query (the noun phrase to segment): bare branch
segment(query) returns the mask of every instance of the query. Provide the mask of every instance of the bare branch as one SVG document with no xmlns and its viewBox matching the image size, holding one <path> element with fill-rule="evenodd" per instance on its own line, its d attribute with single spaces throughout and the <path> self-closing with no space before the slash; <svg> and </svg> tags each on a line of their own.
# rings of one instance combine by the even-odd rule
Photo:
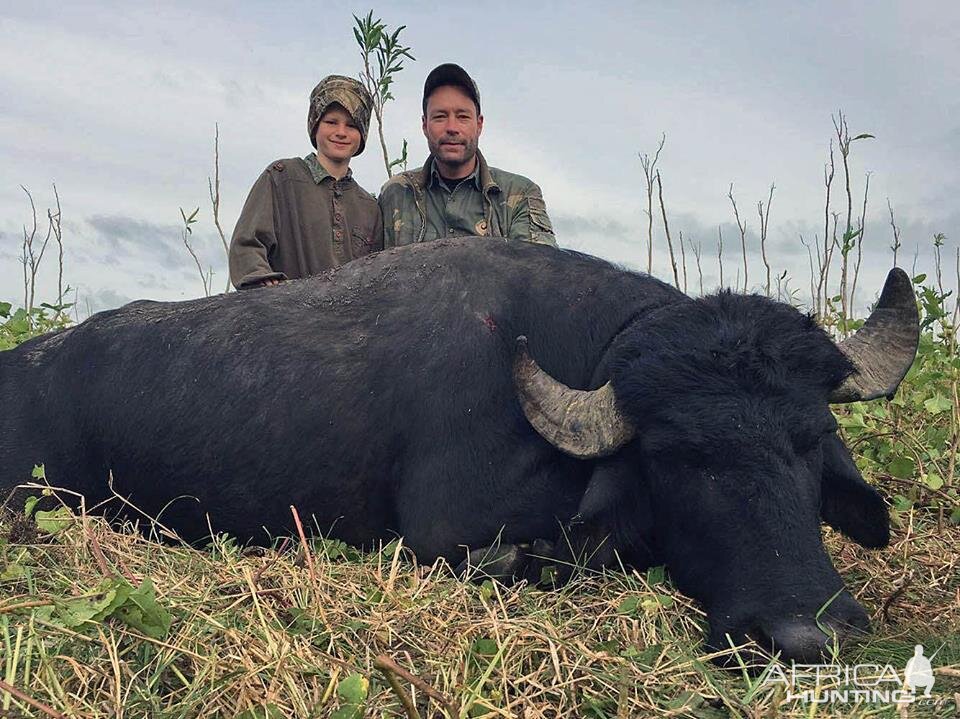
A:
<svg viewBox="0 0 960 719">
<path fill-rule="evenodd" d="M 723 268 L 722 253 L 723 249 L 722 226 L 718 224 L 718 255 L 719 277 L 720 288 L 724 288 L 723 273 Z"/>
<path fill-rule="evenodd" d="M 652 274 L 653 238 L 652 228 L 653 224 L 652 213 L 653 182 L 657 161 L 665 143 L 665 133 L 663 133 L 657 150 L 652 160 L 647 153 L 639 154 L 639 156 L 646 182 L 647 204 L 646 215 L 647 213 L 648 221 L 647 274 Z"/>
<path fill-rule="evenodd" d="M 679 290 L 680 286 L 678 272 L 670 233 L 665 208 L 663 197 L 661 176 L 657 170 L 656 177 L 659 199 L 668 247 L 670 261 L 675 285 Z"/>
<path fill-rule="evenodd" d="M 745 239 L 746 229 L 746 224 L 740 220 L 737 206 L 733 194 L 733 183 L 731 183 L 729 188 L 728 197 L 732 203 L 738 228 L 740 233 L 743 262 L 743 289 L 745 293 L 748 288 L 748 267 L 746 245 Z"/>
<path fill-rule="evenodd" d="M 687 293 L 688 276 L 685 255 L 684 242 L 682 230 L 678 234 L 678 239 L 680 247 L 681 257 L 681 262 L 683 281 L 683 292 Z"/>
<path fill-rule="evenodd" d="M 846 332 L 846 325 L 849 318 L 848 295 L 847 291 L 848 281 L 849 256 L 854 240 L 852 234 L 852 196 L 850 184 L 849 162 L 848 161 L 851 141 L 847 123 L 841 109 L 836 119 L 831 116 L 835 129 L 843 163 L 847 208 L 846 222 L 841 247 L 841 278 L 840 291 L 841 315 L 843 322 L 843 331 Z"/>
<path fill-rule="evenodd" d="M 888 196 L 887 200 L 888 208 L 893 236 L 893 244 L 890 249 L 893 251 L 893 266 L 896 267 L 898 260 L 898 252 L 901 246 L 900 231 L 895 222 L 894 212 Z"/>
<path fill-rule="evenodd" d="M 826 303 L 828 290 L 827 281 L 832 253 L 828 238 L 830 237 L 829 225 L 831 188 L 835 173 L 833 142 L 832 137 L 829 144 L 829 163 L 824 168 L 825 199 L 824 220 L 824 230 L 823 261 L 818 260 L 820 272 L 817 288 L 817 303 L 816 314 L 822 319 L 826 310 Z"/>
<path fill-rule="evenodd" d="M 701 243 L 697 242 L 693 247 L 694 254 L 696 259 L 696 264 L 698 273 L 699 285 L 699 293 L 701 297 L 704 293 L 703 286 L 703 275 L 701 263 L 702 247 Z"/>
<path fill-rule="evenodd" d="M 181 207 L 180 211 L 185 225 L 182 230 L 182 240 L 187 250 L 193 259 L 198 270 L 204 289 L 204 296 L 209 297 L 211 293 L 210 278 L 205 272 L 198 256 L 191 244 L 189 238 L 192 234 L 192 230 L 191 225 L 195 222 L 195 218 L 199 208 L 198 208 L 188 217 Z"/>
<path fill-rule="evenodd" d="M 55 182 L 52 184 L 53 190 L 56 202 L 56 212 L 54 213 L 48 208 L 48 219 L 58 245 L 58 278 L 57 311 L 58 317 L 62 312 L 62 307 L 64 303 L 63 273 L 64 263 L 64 255 L 62 237 L 61 205 Z"/>
<path fill-rule="evenodd" d="M 810 281 L 811 307 L 815 313 L 817 300 L 816 295 L 816 287 L 815 283 L 816 275 L 814 268 L 813 252 L 811 247 L 804 239 L 801 233 L 799 237 L 801 244 L 807 249 L 810 275 Z"/>
<path fill-rule="evenodd" d="M 218 123 L 215 123 L 214 171 L 214 178 L 212 181 L 208 176 L 208 187 L 212 208 L 214 223 L 222 244 L 226 259 L 229 267 L 229 246 L 225 238 L 225 234 L 222 228 L 220 221 L 219 212 L 221 199 L 220 194 L 219 151 L 219 132 Z M 228 270 L 227 276 L 225 292 L 231 292 L 231 284 Z"/>
<path fill-rule="evenodd" d="M 24 191 L 28 198 L 31 206 L 32 228 L 29 232 L 26 226 L 23 226 L 23 241 L 21 247 L 21 259 L 23 267 L 24 307 L 29 317 L 32 309 L 29 290 L 30 284 L 30 270 L 33 266 L 33 252 L 32 248 L 34 239 L 37 231 L 37 218 L 36 207 L 32 195 L 27 188 L 21 185 L 21 189 Z"/>
<path fill-rule="evenodd" d="M 769 194 L 766 206 L 766 212 L 764 212 L 764 205 L 762 201 L 758 202 L 758 211 L 761 228 L 761 235 L 760 239 L 762 260 L 766 270 L 766 283 L 765 287 L 766 295 L 770 297 L 771 289 L 771 270 L 766 253 L 766 246 L 767 234 L 769 226 L 769 213 L 775 188 L 775 184 L 771 183 Z"/>
<path fill-rule="evenodd" d="M 855 295 L 862 259 L 862 252 L 865 228 L 865 216 L 866 216 L 869 187 L 871 173 L 867 172 L 865 176 L 865 184 L 863 202 L 861 214 L 859 221 L 859 235 L 857 241 L 857 257 L 855 265 L 852 285 L 850 293 L 850 303 L 851 313 L 855 312 Z"/>
</svg>

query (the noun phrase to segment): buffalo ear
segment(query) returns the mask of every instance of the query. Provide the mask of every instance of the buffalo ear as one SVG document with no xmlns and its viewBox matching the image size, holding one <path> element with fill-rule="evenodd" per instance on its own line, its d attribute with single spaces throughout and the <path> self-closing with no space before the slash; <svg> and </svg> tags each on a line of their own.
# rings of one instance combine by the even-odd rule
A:
<svg viewBox="0 0 960 719">
<path fill-rule="evenodd" d="M 610 463 L 603 463 L 595 468 L 578 508 L 578 516 L 581 521 L 588 523 L 595 522 L 614 510 L 619 503 L 623 490 L 615 466 L 611 467 Z"/>
<path fill-rule="evenodd" d="M 571 565 L 585 562 L 585 566 L 596 569 L 617 564 L 616 554 L 629 565 L 641 567 L 649 566 L 649 540 L 653 525 L 648 494 L 636 470 L 637 464 L 621 454 L 597 463 L 580 503 L 577 515 L 565 530 L 567 550 L 572 554 Z"/>
<path fill-rule="evenodd" d="M 825 523 L 867 548 L 881 548 L 887 546 L 889 539 L 889 515 L 885 504 L 879 493 L 864 481 L 848 450 L 840 438 L 834 434 L 823 440 L 821 446 L 823 456 L 820 515 Z"/>
<path fill-rule="evenodd" d="M 578 518 L 586 524 L 602 524 L 625 531 L 645 535 L 652 529 L 652 515 L 646 490 L 641 485 L 643 481 L 637 474 L 638 463 L 623 454 L 597 462 L 578 509 Z"/>
</svg>

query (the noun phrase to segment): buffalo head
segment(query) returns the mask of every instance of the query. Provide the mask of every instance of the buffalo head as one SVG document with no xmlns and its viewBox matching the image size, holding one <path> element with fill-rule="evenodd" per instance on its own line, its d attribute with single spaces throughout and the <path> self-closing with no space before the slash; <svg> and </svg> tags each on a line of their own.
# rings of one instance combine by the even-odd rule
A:
<svg viewBox="0 0 960 719">
<path fill-rule="evenodd" d="M 709 647 L 721 650 L 750 638 L 787 659 L 815 661 L 833 639 L 868 630 L 867 614 L 845 589 L 824 548 L 819 530 L 821 520 L 867 548 L 885 547 L 889 533 L 887 509 L 878 493 L 864 482 L 839 435 L 829 404 L 892 396 L 914 358 L 919 334 L 916 305 L 909 279 L 901 270 L 892 270 L 876 308 L 862 329 L 838 346 L 809 316 L 767 298 L 724 293 L 653 311 L 624 330 L 610 346 L 593 390 L 572 390 L 545 373 L 528 354 L 522 338 L 514 367 L 515 386 L 526 417 L 541 436 L 565 453 L 597 462 L 576 519 L 609 535 L 609 545 L 635 564 L 666 563 L 678 588 L 704 605 L 710 622 Z"/>
</svg>

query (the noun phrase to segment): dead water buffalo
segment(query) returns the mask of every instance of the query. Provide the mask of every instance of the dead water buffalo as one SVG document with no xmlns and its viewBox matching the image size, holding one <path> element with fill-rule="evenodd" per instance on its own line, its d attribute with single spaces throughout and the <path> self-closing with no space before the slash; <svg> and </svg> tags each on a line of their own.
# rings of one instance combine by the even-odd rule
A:
<svg viewBox="0 0 960 719">
<path fill-rule="evenodd" d="M 538 550 L 585 557 L 590 566 L 667 564 L 677 587 L 705 605 L 711 628 L 708 644 L 720 648 L 749 636 L 799 661 L 818 656 L 826 638 L 815 617 L 829 603 L 818 622 L 842 635 L 868 626 L 866 614 L 844 587 L 820 540 L 821 519 L 866 547 L 882 547 L 888 542 L 888 516 L 880 495 L 863 481 L 840 438 L 829 404 L 892 394 L 912 361 L 919 332 L 910 281 L 900 270 L 891 271 L 876 311 L 862 330 L 839 347 L 806 314 L 766 298 L 723 293 L 694 300 L 658 280 L 582 254 L 496 239 L 463 238 L 385 251 L 321 276 L 276 287 L 179 303 L 136 302 L 0 354 L 0 490 L 27 480 L 33 463 L 44 462 L 51 482 L 83 493 L 90 504 L 105 498 L 109 470 L 117 492 L 192 540 L 213 529 L 258 542 L 291 530 L 291 504 L 319 530 L 358 545 L 400 534 L 423 562 L 442 556 L 459 563 L 465 550 L 503 542 L 510 571 L 524 572 L 523 547 L 537 541 Z"/>
</svg>

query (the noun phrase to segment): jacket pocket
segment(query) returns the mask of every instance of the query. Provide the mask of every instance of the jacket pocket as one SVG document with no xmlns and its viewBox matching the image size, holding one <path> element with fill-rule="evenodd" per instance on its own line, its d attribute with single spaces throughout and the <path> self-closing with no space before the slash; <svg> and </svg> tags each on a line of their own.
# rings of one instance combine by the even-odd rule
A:
<svg viewBox="0 0 960 719">
<path fill-rule="evenodd" d="M 351 252 L 354 259 L 369 254 L 375 250 L 375 244 L 372 238 L 372 229 L 355 228 L 351 230 Z"/>
<path fill-rule="evenodd" d="M 539 196 L 528 197 L 528 206 L 530 221 L 533 231 L 545 232 L 552 234 L 553 230 L 551 222 L 547 213 L 544 200 Z"/>
</svg>

